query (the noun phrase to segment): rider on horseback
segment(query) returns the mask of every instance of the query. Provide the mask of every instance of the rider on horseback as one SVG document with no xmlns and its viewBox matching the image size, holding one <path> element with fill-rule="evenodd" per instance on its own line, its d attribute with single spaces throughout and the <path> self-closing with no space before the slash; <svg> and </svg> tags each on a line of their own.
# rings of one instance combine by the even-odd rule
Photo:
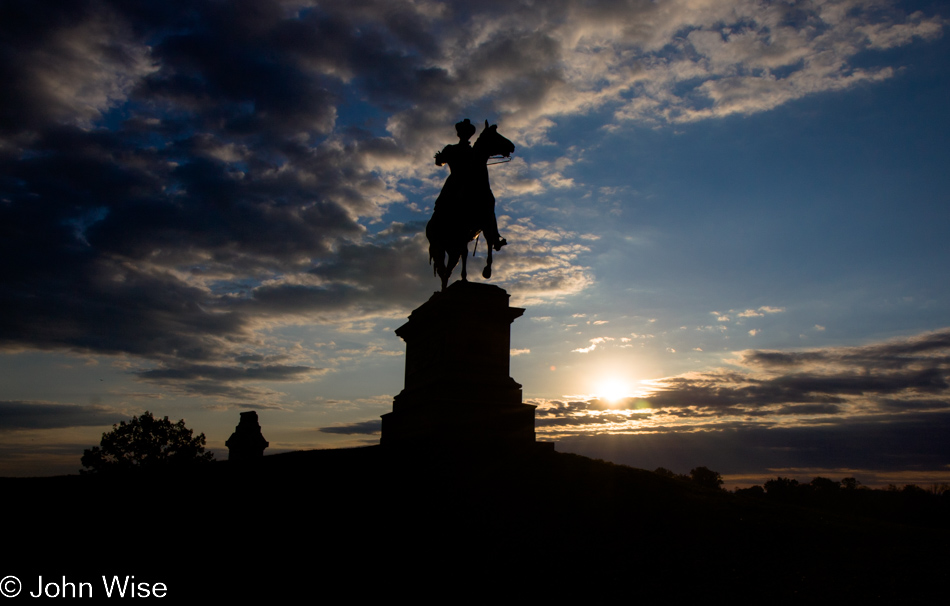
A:
<svg viewBox="0 0 950 606">
<path fill-rule="evenodd" d="M 483 159 L 477 157 L 469 141 L 476 131 L 476 127 L 467 118 L 455 125 L 459 143 L 445 146 L 442 151 L 435 153 L 435 162 L 437 166 L 449 165 L 450 173 L 436 202 L 436 209 L 440 203 L 458 205 L 468 219 L 467 223 L 481 230 L 488 244 L 498 251 L 508 242 L 500 236 L 494 210 L 495 200 L 490 188 L 486 165 Z"/>
<path fill-rule="evenodd" d="M 456 124 L 459 143 L 447 146 L 435 155 L 436 165 L 449 164 L 451 171 L 435 204 L 432 216 L 426 227 L 430 260 L 434 265 L 434 271 L 441 279 L 444 291 L 452 271 L 460 260 L 462 264 L 461 279 L 466 280 L 466 261 L 468 254 L 468 243 L 475 239 L 479 233 L 484 233 L 487 245 L 487 265 L 481 273 L 486 280 L 491 277 L 492 253 L 508 243 L 499 235 L 494 209 L 495 200 L 490 187 L 487 162 L 490 158 L 510 158 L 515 146 L 497 132 L 497 126 L 485 123 L 485 128 L 473 146 L 468 143 L 476 129 L 467 118 Z"/>
</svg>

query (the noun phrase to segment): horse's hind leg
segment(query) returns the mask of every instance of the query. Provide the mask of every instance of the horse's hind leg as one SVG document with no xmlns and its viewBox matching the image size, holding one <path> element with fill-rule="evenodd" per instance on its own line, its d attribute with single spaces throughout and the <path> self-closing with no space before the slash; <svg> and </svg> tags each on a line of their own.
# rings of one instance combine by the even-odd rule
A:
<svg viewBox="0 0 950 606">
<path fill-rule="evenodd" d="M 462 265 L 461 274 L 461 278 L 463 281 L 467 281 L 467 265 L 468 249 L 466 244 L 460 256 Z"/>
<path fill-rule="evenodd" d="M 452 272 L 459 262 L 460 255 L 456 252 L 451 252 L 447 251 L 447 262 L 444 269 L 444 273 L 439 274 L 442 279 L 442 289 L 445 290 Z M 463 266 L 463 280 L 464 278 L 464 264 Z"/>
<path fill-rule="evenodd" d="M 450 275 L 450 271 L 443 266 L 438 269 L 438 274 L 440 278 L 441 282 L 441 290 L 445 290 L 447 286 L 448 279 Z"/>
<path fill-rule="evenodd" d="M 440 276 L 443 291 L 445 289 L 451 270 L 446 268 L 445 261 L 445 251 L 434 246 L 430 246 L 430 262 L 433 266 L 434 274 Z"/>
</svg>

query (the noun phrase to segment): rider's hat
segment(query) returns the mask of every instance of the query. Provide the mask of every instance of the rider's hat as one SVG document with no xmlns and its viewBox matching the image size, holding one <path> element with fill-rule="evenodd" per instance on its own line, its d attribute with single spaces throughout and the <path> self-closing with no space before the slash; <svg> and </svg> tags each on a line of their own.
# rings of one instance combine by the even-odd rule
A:
<svg viewBox="0 0 950 606">
<path fill-rule="evenodd" d="M 460 138 L 468 139 L 476 132 L 476 128 L 467 118 L 462 121 L 455 124 L 455 126 L 457 133 Z"/>
</svg>

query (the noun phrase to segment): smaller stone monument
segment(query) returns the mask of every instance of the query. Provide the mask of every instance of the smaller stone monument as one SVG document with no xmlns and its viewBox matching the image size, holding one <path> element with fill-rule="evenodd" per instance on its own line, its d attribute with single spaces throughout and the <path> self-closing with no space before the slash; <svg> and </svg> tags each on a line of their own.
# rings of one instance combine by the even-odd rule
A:
<svg viewBox="0 0 950 606">
<path fill-rule="evenodd" d="M 263 457 L 263 451 L 270 445 L 263 436 L 256 411 L 240 412 L 240 421 L 234 432 L 226 442 L 229 451 L 227 460 L 240 463 L 258 460 Z"/>
</svg>

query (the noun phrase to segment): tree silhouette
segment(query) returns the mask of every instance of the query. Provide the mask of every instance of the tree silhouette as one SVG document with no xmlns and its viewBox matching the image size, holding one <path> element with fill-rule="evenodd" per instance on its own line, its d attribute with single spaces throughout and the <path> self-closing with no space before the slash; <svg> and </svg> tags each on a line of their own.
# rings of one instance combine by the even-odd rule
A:
<svg viewBox="0 0 950 606">
<path fill-rule="evenodd" d="M 766 481 L 763 488 L 770 497 L 788 498 L 798 491 L 799 482 L 795 479 L 791 478 L 777 477 L 776 479 Z"/>
<path fill-rule="evenodd" d="M 688 479 L 688 477 L 683 475 L 678 474 L 666 468 L 662 467 L 658 467 L 654 472 L 656 474 L 666 478 L 675 479 Z"/>
<path fill-rule="evenodd" d="M 167 416 L 160 420 L 155 418 L 148 410 L 140 416 L 132 418 L 129 422 L 122 421 L 109 432 L 104 433 L 99 446 L 84 450 L 81 462 L 86 469 L 80 473 L 118 473 L 144 469 L 165 469 L 209 462 L 213 460 L 213 453 L 204 453 L 205 437 L 203 433 L 194 438 L 192 430 L 185 427 L 184 420 L 172 423 Z"/>
<path fill-rule="evenodd" d="M 861 484 L 856 478 L 852 477 L 848 477 L 841 480 L 841 485 L 843 489 L 850 490 L 854 490 L 858 488 Z"/>
<path fill-rule="evenodd" d="M 705 488 L 716 490 L 720 490 L 723 483 L 721 475 L 715 471 L 703 466 L 695 468 L 690 471 L 690 479 L 694 482 Z"/>
<path fill-rule="evenodd" d="M 822 477 L 815 477 L 810 484 L 812 491 L 818 494 L 830 495 L 835 493 L 839 490 L 841 485 L 840 483 L 830 479 Z"/>
</svg>

